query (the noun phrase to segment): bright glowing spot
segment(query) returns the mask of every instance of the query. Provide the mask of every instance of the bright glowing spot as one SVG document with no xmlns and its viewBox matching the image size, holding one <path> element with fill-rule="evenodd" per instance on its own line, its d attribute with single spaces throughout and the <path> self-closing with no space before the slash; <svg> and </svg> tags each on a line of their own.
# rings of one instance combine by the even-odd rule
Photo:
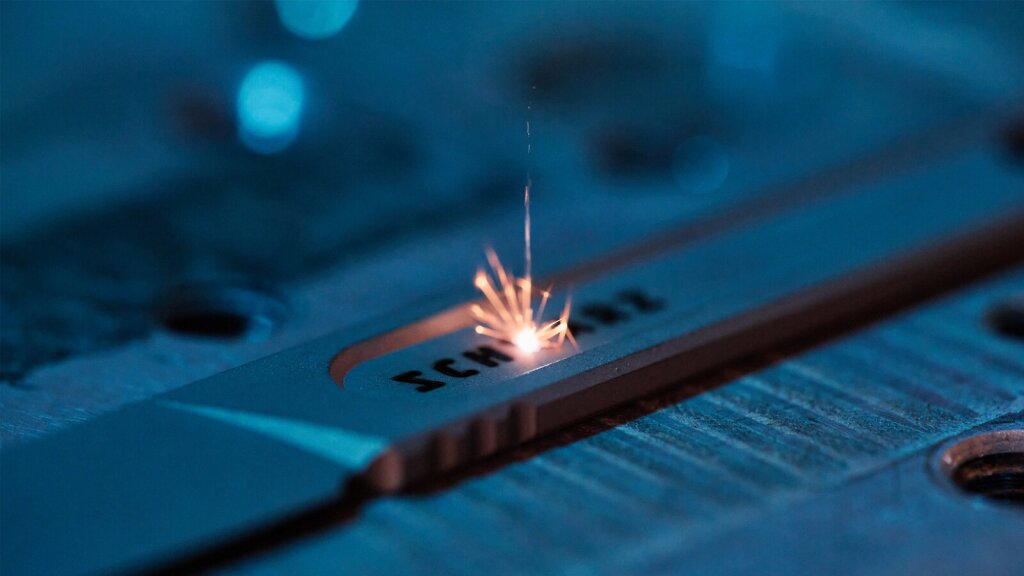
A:
<svg viewBox="0 0 1024 576">
<path fill-rule="evenodd" d="M 519 332 L 515 337 L 513 341 L 514 344 L 521 349 L 527 352 L 535 352 L 541 348 L 541 344 L 533 330 L 526 329 Z"/>
<path fill-rule="evenodd" d="M 335 34 L 343 28 L 351 18 L 359 1 L 355 0 L 275 0 L 275 4 L 279 18 L 286 29 L 298 36 L 306 39 L 315 40 L 327 38 Z"/>
<path fill-rule="evenodd" d="M 302 76 L 292 67 L 280 61 L 265 61 L 252 68 L 246 75 L 239 89 L 237 101 L 238 127 L 240 139 L 253 151 L 263 154 L 271 154 L 279 152 L 291 144 L 298 132 L 299 122 L 304 105 L 305 91 Z"/>
<path fill-rule="evenodd" d="M 474 304 L 469 309 L 479 323 L 475 329 L 477 333 L 511 343 L 529 354 L 544 348 L 559 348 L 567 339 L 575 347 L 576 343 L 568 325 L 571 304 L 567 301 L 559 317 L 550 321 L 543 321 L 543 316 L 551 293 L 545 290 L 535 294 L 530 276 L 518 278 L 502 266 L 497 256 L 492 250 L 487 250 L 487 257 L 491 269 L 490 274 L 481 270 L 476 275 L 474 284 L 485 296 L 484 305 Z M 536 299 L 538 304 L 534 307 Z"/>
<path fill-rule="evenodd" d="M 520 278 L 504 268 L 493 250 L 486 250 L 490 273 L 479 270 L 474 279 L 474 285 L 485 295 L 485 307 L 475 303 L 469 308 L 479 323 L 475 329 L 477 333 L 511 343 L 526 353 L 533 353 L 543 348 L 559 348 L 567 338 L 575 348 L 576 343 L 568 324 L 571 303 L 568 298 L 558 319 L 545 323 L 542 318 L 550 296 L 550 289 L 540 291 L 537 298 L 533 288 L 531 272 L 532 268 L 530 202 L 530 179 L 528 175 L 524 193 L 524 253 L 525 275 Z M 530 123 L 526 122 L 526 134 L 530 136 Z M 534 307 L 534 300 L 539 299 L 539 305 Z M 527 154 L 530 148 L 528 143 Z"/>
</svg>

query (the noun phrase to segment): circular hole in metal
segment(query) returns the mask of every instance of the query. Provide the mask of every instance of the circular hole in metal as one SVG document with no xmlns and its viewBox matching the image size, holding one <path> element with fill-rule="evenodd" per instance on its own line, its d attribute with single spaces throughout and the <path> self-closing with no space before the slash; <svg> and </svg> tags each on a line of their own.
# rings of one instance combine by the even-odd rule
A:
<svg viewBox="0 0 1024 576">
<path fill-rule="evenodd" d="M 992 329 L 1001 335 L 1007 337 L 1024 340 L 1024 294 L 1019 294 L 1006 299 L 995 304 L 989 311 L 987 315 L 987 320 Z"/>
<path fill-rule="evenodd" d="M 204 284 L 177 287 L 166 299 L 161 309 L 160 320 L 164 327 L 172 332 L 196 337 L 259 340 L 266 338 L 285 317 L 287 309 L 281 298 L 268 289 L 243 285 Z"/>
<path fill-rule="evenodd" d="M 1007 429 L 994 431 L 970 437 L 954 444 L 943 453 L 941 459 L 941 469 L 962 492 L 997 501 L 1024 505 L 1024 429 Z"/>
</svg>

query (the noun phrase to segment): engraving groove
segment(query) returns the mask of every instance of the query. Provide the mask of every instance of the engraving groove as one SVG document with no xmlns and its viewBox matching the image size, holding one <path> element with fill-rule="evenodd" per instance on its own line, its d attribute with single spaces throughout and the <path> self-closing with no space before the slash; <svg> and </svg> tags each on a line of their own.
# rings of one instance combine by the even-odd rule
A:
<svg viewBox="0 0 1024 576">
<path fill-rule="evenodd" d="M 456 378 L 465 378 L 479 374 L 479 371 L 474 369 L 462 370 L 458 370 L 452 366 L 456 360 L 447 358 L 445 359 L 439 360 L 433 364 L 433 369 L 439 373 Z"/>
<path fill-rule="evenodd" d="M 614 307 L 606 304 L 589 304 L 581 307 L 581 313 L 585 316 L 603 325 L 610 326 L 629 320 L 629 315 Z"/>
<path fill-rule="evenodd" d="M 500 362 L 511 362 L 513 358 L 488 346 L 479 346 L 476 351 L 468 351 L 463 353 L 464 357 L 470 360 L 487 367 L 497 367 Z"/>
<path fill-rule="evenodd" d="M 445 386 L 444 382 L 420 378 L 423 372 L 414 370 L 399 374 L 390 378 L 391 380 L 402 383 L 408 384 L 412 384 L 417 386 L 416 390 L 422 393 L 431 391 Z"/>
<path fill-rule="evenodd" d="M 666 303 L 663 299 L 657 298 L 653 298 L 641 290 L 626 290 L 618 293 L 617 297 L 621 300 L 631 305 L 637 310 L 641 312 L 648 313 L 656 312 L 665 308 Z"/>
</svg>

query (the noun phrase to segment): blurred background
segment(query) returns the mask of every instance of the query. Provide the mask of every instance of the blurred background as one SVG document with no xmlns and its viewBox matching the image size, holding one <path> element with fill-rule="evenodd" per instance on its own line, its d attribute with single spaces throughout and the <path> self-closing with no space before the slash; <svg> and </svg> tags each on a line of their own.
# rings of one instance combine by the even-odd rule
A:
<svg viewBox="0 0 1024 576">
<path fill-rule="evenodd" d="M 471 294 L 470 278 L 487 243 L 511 260 L 521 252 L 521 194 L 529 172 L 533 184 L 536 273 L 549 274 L 872 153 L 962 117 L 1019 103 L 1024 90 L 1024 11 L 1017 2 L 779 2 L 358 2 L 354 0 L 256 0 L 243 2 L 17 1 L 0 3 L 0 308 L 0 393 L 3 442 L 36 436 L 318 336 L 442 294 Z"/>
</svg>

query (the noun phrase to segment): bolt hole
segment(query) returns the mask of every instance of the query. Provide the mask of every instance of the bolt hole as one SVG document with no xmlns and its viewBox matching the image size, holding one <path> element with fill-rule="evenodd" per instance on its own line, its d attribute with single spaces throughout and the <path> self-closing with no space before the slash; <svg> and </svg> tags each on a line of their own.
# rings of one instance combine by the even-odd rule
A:
<svg viewBox="0 0 1024 576">
<path fill-rule="evenodd" d="M 971 437 L 957 443 L 946 450 L 942 457 L 941 468 L 961 491 L 987 499 L 1019 505 L 1024 504 L 1024 430 L 1014 429 L 995 431 Z"/>
<path fill-rule="evenodd" d="M 988 311 L 987 320 L 992 329 L 1004 336 L 1024 340 L 1024 294 L 1014 296 L 996 304 Z"/>
<path fill-rule="evenodd" d="M 160 319 L 163 326 L 169 331 L 187 336 L 220 339 L 264 340 L 286 316 L 286 306 L 278 296 L 266 289 L 249 286 L 227 285 L 191 285 L 177 288 L 171 292 L 161 307 Z"/>
</svg>

